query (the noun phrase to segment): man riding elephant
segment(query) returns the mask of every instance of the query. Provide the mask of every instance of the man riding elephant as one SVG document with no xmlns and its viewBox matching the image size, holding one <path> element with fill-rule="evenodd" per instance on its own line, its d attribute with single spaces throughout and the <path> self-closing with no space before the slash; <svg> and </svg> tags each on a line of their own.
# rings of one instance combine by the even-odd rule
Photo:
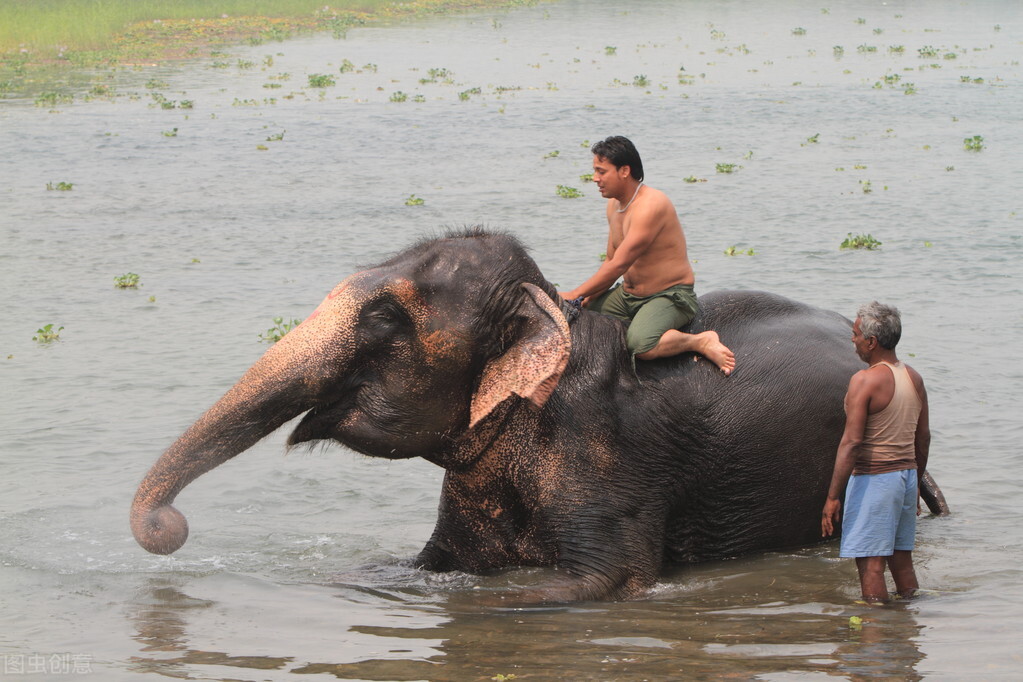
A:
<svg viewBox="0 0 1023 682">
<path fill-rule="evenodd" d="M 562 295 L 567 301 L 582 300 L 589 309 L 619 318 L 629 325 L 626 339 L 628 348 L 635 358 L 646 360 L 668 357 L 689 351 L 698 353 L 714 362 L 726 376 L 735 368 L 735 354 L 721 342 L 717 332 L 709 330 L 693 334 L 680 331 L 696 314 L 698 306 L 694 288 L 695 276 L 687 255 L 686 239 L 674 205 L 663 192 L 645 185 L 642 161 L 633 143 L 625 137 L 613 136 L 593 145 L 593 178 L 603 196 L 608 198 L 606 210 L 609 229 L 606 259 L 596 273 L 575 289 Z M 620 276 L 624 284 L 614 285 Z"/>
</svg>

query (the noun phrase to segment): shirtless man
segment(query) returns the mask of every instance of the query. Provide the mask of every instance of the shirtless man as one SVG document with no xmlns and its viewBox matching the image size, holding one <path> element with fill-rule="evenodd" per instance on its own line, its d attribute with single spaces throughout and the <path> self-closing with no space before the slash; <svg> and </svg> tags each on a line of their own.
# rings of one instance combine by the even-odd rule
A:
<svg viewBox="0 0 1023 682">
<path fill-rule="evenodd" d="M 699 353 L 714 362 L 726 376 L 735 368 L 735 355 L 721 342 L 717 333 L 711 330 L 689 335 L 680 331 L 697 313 L 697 301 L 694 291 L 695 276 L 687 255 L 686 240 L 674 206 L 664 193 L 643 184 L 642 162 L 634 145 L 627 138 L 616 136 L 593 144 L 593 177 L 603 197 L 608 199 L 606 210 L 609 227 L 606 258 L 596 273 L 575 289 L 561 295 L 569 301 L 581 298 L 587 308 L 616 317 L 628 323 L 627 346 L 634 357 L 644 360 L 673 356 L 688 351 Z M 613 286 L 620 276 L 624 284 Z"/>
</svg>

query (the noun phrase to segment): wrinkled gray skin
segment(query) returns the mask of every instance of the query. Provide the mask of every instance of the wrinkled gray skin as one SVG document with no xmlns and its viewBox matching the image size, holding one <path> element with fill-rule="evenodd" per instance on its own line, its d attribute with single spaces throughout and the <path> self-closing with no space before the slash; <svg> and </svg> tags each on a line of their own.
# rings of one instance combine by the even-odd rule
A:
<svg viewBox="0 0 1023 682">
<path fill-rule="evenodd" d="M 138 542 L 151 553 L 175 552 L 187 539 L 187 522 L 170 503 L 189 482 L 239 453 L 296 416 L 304 415 L 288 445 L 332 439 L 365 454 L 394 459 L 422 457 L 446 469 L 435 532 L 415 563 L 428 570 L 480 572 L 511 566 L 556 566 L 549 583 L 520 597 L 531 602 L 633 597 L 652 585 L 665 562 L 695 562 L 820 542 L 820 517 L 844 420 L 842 402 L 850 375 L 863 367 L 852 349 L 849 321 L 836 314 L 759 292 L 720 292 L 700 298 L 701 311 L 688 330 L 715 329 L 736 354 L 738 367 L 730 378 L 693 354 L 632 366 L 624 346 L 624 327 L 616 320 L 585 311 L 569 324 L 571 314 L 519 244 L 509 236 L 470 231 L 415 245 L 385 263 L 349 277 L 334 290 L 308 319 L 272 347 L 242 378 L 159 458 L 139 487 L 131 512 L 131 527 Z M 927 499 L 935 512 L 946 511 L 936 486 Z"/>
</svg>

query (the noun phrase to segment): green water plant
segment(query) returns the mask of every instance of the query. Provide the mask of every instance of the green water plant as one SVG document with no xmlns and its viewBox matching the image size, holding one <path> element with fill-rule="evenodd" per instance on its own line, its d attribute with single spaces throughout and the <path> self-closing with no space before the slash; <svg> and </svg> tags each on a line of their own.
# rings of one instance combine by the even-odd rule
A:
<svg viewBox="0 0 1023 682">
<path fill-rule="evenodd" d="M 975 135 L 971 137 L 964 138 L 964 149 L 968 151 L 981 151 L 984 147 L 984 140 L 982 136 L 978 135 Z"/>
<path fill-rule="evenodd" d="M 391 94 L 388 100 L 392 102 L 399 103 L 406 102 L 408 99 L 408 94 L 404 92 L 399 90 Z"/>
<path fill-rule="evenodd" d="M 716 163 L 716 172 L 722 174 L 730 174 L 735 172 L 738 170 L 739 166 L 733 163 Z"/>
<path fill-rule="evenodd" d="M 840 249 L 857 249 L 874 250 L 880 247 L 882 243 L 869 234 L 853 236 L 851 231 L 840 245 Z"/>
<path fill-rule="evenodd" d="M 605 55 L 610 56 L 616 55 L 617 47 L 613 46 L 605 46 Z"/>
<path fill-rule="evenodd" d="M 649 84 L 649 80 L 646 75 L 641 74 L 634 76 L 633 81 L 633 85 L 637 87 L 647 87 Z"/>
<path fill-rule="evenodd" d="M 73 183 L 61 181 L 56 183 L 47 183 L 46 188 L 49 191 L 71 191 L 73 188 Z"/>
<path fill-rule="evenodd" d="M 286 130 L 271 135 L 266 138 L 266 141 L 270 142 L 283 141 L 286 131 Z"/>
<path fill-rule="evenodd" d="M 114 287 L 123 289 L 132 288 L 138 288 L 139 284 L 140 276 L 135 273 L 130 272 L 117 276 L 114 277 Z"/>
<path fill-rule="evenodd" d="M 328 74 L 310 74 L 308 77 L 308 81 L 309 87 L 318 88 L 324 88 L 336 85 L 336 81 L 332 75 Z"/>
<path fill-rule="evenodd" d="M 412 194 L 407 198 L 405 199 L 404 204 L 407 206 L 416 206 L 425 204 L 425 199 L 418 197 L 414 194 Z"/>
<path fill-rule="evenodd" d="M 475 87 L 459 92 L 458 94 L 459 100 L 464 101 L 469 100 L 472 95 L 478 95 L 482 92 L 479 87 Z"/>
<path fill-rule="evenodd" d="M 54 325 L 51 323 L 42 327 L 37 330 L 33 340 L 42 343 L 50 343 L 59 339 L 60 332 L 65 328 L 61 326 L 55 330 L 53 329 Z"/>
<path fill-rule="evenodd" d="M 176 137 L 178 133 L 178 128 L 175 127 L 170 130 L 164 131 L 162 133 L 163 136 L 168 137 Z"/>
<path fill-rule="evenodd" d="M 551 159 L 556 158 L 560 156 L 560 151 L 558 150 L 554 150 L 550 152 L 549 152 L 543 156 L 543 159 Z"/>
<path fill-rule="evenodd" d="M 558 197 L 569 199 L 582 197 L 583 193 L 576 188 L 559 184 L 557 186 L 556 193 Z"/>
<path fill-rule="evenodd" d="M 273 318 L 274 326 L 270 327 L 266 332 L 259 335 L 259 339 L 264 342 L 271 343 L 275 343 L 280 340 L 290 331 L 301 323 L 301 320 L 293 319 L 289 322 L 284 322 L 283 316 Z"/>
<path fill-rule="evenodd" d="M 745 255 L 752 256 L 756 254 L 753 248 L 749 248 L 745 250 L 740 250 L 736 244 L 725 249 L 723 253 L 727 256 Z"/>
</svg>

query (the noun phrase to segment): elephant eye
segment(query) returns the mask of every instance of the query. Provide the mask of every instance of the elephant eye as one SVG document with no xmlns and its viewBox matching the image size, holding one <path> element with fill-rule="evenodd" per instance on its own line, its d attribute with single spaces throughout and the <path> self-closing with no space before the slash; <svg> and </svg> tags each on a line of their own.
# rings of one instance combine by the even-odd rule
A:
<svg viewBox="0 0 1023 682">
<path fill-rule="evenodd" d="M 409 316 L 394 300 L 382 299 L 371 305 L 364 308 L 360 327 L 373 337 L 380 339 L 393 336 L 408 329 L 411 323 Z"/>
</svg>

